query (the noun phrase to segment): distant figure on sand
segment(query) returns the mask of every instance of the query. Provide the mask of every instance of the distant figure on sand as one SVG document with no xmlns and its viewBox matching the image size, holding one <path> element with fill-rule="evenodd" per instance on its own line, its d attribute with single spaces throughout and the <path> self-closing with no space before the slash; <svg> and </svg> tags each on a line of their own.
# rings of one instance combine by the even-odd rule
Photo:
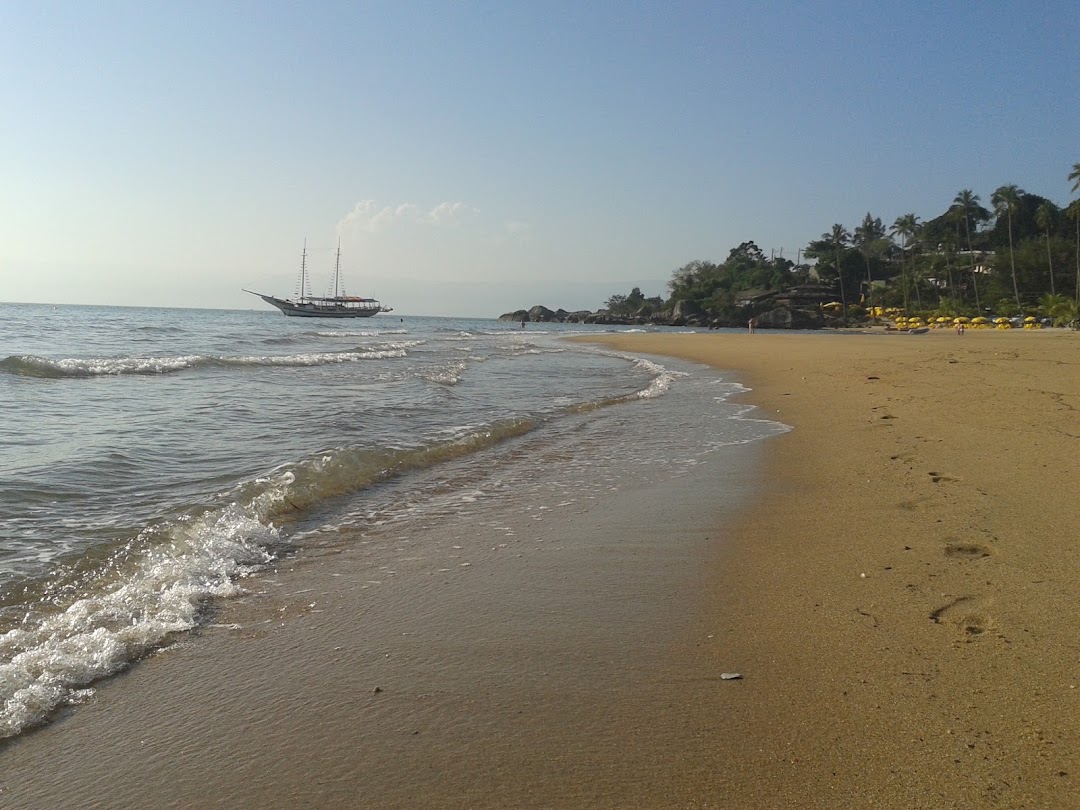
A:
<svg viewBox="0 0 1080 810">
<path fill-rule="evenodd" d="M 963 335 L 965 330 L 965 326 L 962 321 L 957 323 L 956 327 L 956 331 L 957 335 Z"/>
<path fill-rule="evenodd" d="M 748 334 L 755 334 L 755 319 L 751 318 L 748 322 Z"/>
</svg>

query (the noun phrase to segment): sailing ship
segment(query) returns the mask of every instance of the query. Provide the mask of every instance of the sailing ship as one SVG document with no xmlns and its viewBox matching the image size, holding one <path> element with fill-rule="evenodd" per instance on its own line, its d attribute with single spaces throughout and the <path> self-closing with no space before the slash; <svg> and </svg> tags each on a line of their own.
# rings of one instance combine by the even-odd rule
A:
<svg viewBox="0 0 1080 810">
<path fill-rule="evenodd" d="M 340 263 L 340 241 L 338 247 L 331 291 L 324 297 L 315 297 L 309 294 L 309 273 L 306 268 L 306 241 L 302 256 L 296 299 L 283 299 L 245 289 L 243 291 L 260 297 L 267 303 L 277 307 L 285 316 L 327 318 L 361 318 L 370 317 L 382 312 L 391 312 L 392 308 L 383 306 L 378 300 L 347 295 L 342 282 Z"/>
</svg>

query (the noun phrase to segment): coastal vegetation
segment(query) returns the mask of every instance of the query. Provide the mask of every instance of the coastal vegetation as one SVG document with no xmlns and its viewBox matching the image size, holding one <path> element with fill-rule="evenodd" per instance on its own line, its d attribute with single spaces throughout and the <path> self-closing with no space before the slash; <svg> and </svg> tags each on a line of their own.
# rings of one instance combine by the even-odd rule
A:
<svg viewBox="0 0 1080 810">
<path fill-rule="evenodd" d="M 1060 325 L 1074 323 L 1080 314 L 1080 196 L 1064 206 L 1010 183 L 998 187 L 988 196 L 989 209 L 972 189 L 961 189 L 943 211 L 927 221 L 913 212 L 900 216 L 889 226 L 869 211 L 852 230 L 837 222 L 798 252 L 794 261 L 781 255 L 767 255 L 751 240 L 734 247 L 722 263 L 696 259 L 673 271 L 665 299 L 646 296 L 636 287 L 627 295 L 613 295 L 598 315 L 613 320 L 700 322 L 712 325 L 739 325 L 768 312 L 779 300 L 798 306 L 799 289 L 828 289 L 834 301 L 814 303 L 825 323 L 852 324 L 879 317 L 883 311 L 928 317 L 1038 317 Z M 1075 163 L 1068 175 L 1074 193 L 1080 191 L 1080 165 Z M 803 295 L 803 305 L 816 299 Z"/>
</svg>

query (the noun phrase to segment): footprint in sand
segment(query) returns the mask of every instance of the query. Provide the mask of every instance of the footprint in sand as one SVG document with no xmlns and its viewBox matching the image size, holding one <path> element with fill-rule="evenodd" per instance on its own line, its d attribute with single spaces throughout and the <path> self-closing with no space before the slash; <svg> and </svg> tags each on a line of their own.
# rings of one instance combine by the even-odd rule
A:
<svg viewBox="0 0 1080 810">
<path fill-rule="evenodd" d="M 945 556 L 954 559 L 969 560 L 986 558 L 992 555 L 991 549 L 978 543 L 954 541 L 947 544 L 944 551 Z"/>
<path fill-rule="evenodd" d="M 956 482 L 961 480 L 961 479 L 939 473 L 935 471 L 931 471 L 927 473 L 930 476 L 933 483 L 950 482 Z"/>
<path fill-rule="evenodd" d="M 950 625 L 957 628 L 965 638 L 977 638 L 988 632 L 992 627 L 992 623 L 988 614 L 980 608 L 979 601 L 975 596 L 961 596 L 938 608 L 930 614 L 931 620 L 938 624 Z"/>
</svg>

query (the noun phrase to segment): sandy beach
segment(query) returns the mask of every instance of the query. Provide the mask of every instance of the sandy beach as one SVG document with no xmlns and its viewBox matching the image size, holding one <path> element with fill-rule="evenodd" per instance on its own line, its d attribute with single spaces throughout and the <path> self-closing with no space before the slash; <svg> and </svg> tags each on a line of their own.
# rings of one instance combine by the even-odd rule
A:
<svg viewBox="0 0 1080 810">
<path fill-rule="evenodd" d="M 617 494 L 588 511 L 533 526 L 536 551 L 514 558 L 492 554 L 469 578 L 418 579 L 374 606 L 350 572 L 361 568 L 360 552 L 312 553 L 269 578 L 260 596 L 229 603 L 199 635 L 102 684 L 93 700 L 0 749 L 0 806 L 7 808 L 259 807 L 402 808 L 1070 808 L 1080 806 L 1080 563 L 1074 550 L 1080 515 L 1075 468 L 1080 430 L 1080 335 L 1060 331 L 793 335 L 760 331 L 756 334 L 631 334 L 603 336 L 603 343 L 639 353 L 675 356 L 735 371 L 752 391 L 743 398 L 795 430 L 745 450 L 751 480 L 728 480 L 716 469 L 643 492 Z M 741 490 L 735 501 L 714 496 L 727 487 Z"/>
<path fill-rule="evenodd" d="M 797 429 L 771 443 L 766 474 L 768 495 L 746 520 L 715 578 L 713 613 L 730 626 L 728 653 L 748 670 L 747 699 L 729 704 L 716 767 L 724 772 L 717 807 L 1080 807 L 1080 669 L 1076 606 L 1080 569 L 1075 551 L 1080 504 L 1075 485 L 1080 416 L 1080 334 L 1053 332 L 938 331 L 927 335 L 799 336 L 760 333 L 742 338 L 683 336 L 634 339 L 635 348 L 744 370 L 753 400 Z"/>
</svg>

